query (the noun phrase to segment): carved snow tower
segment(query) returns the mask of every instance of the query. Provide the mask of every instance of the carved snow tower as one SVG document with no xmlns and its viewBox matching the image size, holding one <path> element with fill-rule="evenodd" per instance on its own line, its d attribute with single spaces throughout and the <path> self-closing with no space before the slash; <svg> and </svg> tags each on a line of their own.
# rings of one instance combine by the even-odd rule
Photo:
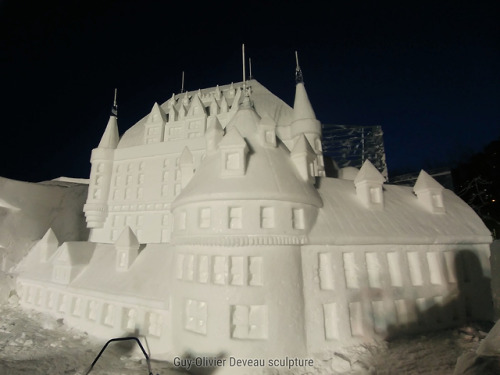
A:
<svg viewBox="0 0 500 375">
<path fill-rule="evenodd" d="M 413 188 L 388 184 L 368 159 L 359 171 L 352 167 L 338 172 L 342 178 L 326 177 L 321 146 L 321 125 L 313 112 L 297 62 L 294 106 L 290 107 L 254 79 L 175 95 L 162 104 L 153 103 L 151 112 L 119 137 L 115 113 L 111 116 L 98 147 L 92 151 L 88 201 L 84 209 L 90 233 L 89 241 L 58 244 L 57 233 L 49 232 L 20 264 L 18 282 L 22 305 L 65 318 L 65 322 L 107 339 L 135 331 L 146 336 L 153 356 L 165 354 L 169 358 L 187 353 L 224 354 L 245 358 L 275 358 L 308 356 L 402 332 L 434 329 L 461 324 L 467 317 L 488 318 L 484 280 L 489 277 L 488 257 L 491 234 L 471 208 L 423 171 Z"/>
<path fill-rule="evenodd" d="M 276 125 L 268 118 L 260 116 L 256 111 L 247 93 L 236 113 L 226 126 L 225 133 L 214 152 L 206 156 L 193 178 L 172 204 L 175 225 L 172 236 L 175 270 L 172 317 L 173 338 L 181 350 L 194 350 L 198 352 L 235 350 L 249 357 L 303 355 L 307 353 L 302 289 L 301 256 L 300 246 L 308 242 L 307 237 L 322 202 L 315 187 L 314 164 L 316 156 L 304 134 L 297 136 L 292 153 L 276 136 Z"/>
</svg>

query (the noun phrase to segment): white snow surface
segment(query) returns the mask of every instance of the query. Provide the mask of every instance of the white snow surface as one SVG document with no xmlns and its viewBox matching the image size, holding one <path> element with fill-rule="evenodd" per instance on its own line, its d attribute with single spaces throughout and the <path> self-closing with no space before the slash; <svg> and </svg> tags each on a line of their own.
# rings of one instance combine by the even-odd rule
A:
<svg viewBox="0 0 500 375">
<path fill-rule="evenodd" d="M 41 183 L 33 183 L 18 181 L 0 177 L 0 270 L 7 271 L 24 257 L 32 246 L 43 237 L 49 228 L 53 229 L 60 243 L 73 240 L 85 240 L 89 236 L 82 210 L 87 196 L 88 185 L 78 183 L 74 180 L 53 181 Z"/>
<path fill-rule="evenodd" d="M 413 337 L 402 338 L 389 342 L 381 342 L 377 345 L 352 347 L 341 352 L 328 353 L 314 359 L 314 368 L 289 370 L 283 369 L 241 368 L 249 374 L 270 374 L 277 375 L 316 374 L 321 375 L 334 374 L 405 374 L 409 375 L 428 374 L 453 375 L 457 357 L 463 354 L 474 356 L 477 348 L 486 334 L 487 328 L 480 325 L 472 325 L 458 329 L 446 330 Z M 81 375 L 85 374 L 105 342 L 66 326 L 63 321 L 31 310 L 24 311 L 17 307 L 15 298 L 11 298 L 9 303 L 0 304 L 0 374 L 11 375 L 40 375 L 55 374 Z M 147 365 L 143 355 L 136 346 L 125 343 L 111 343 L 89 374 L 126 375 L 147 374 Z M 217 374 L 228 373 L 221 369 L 195 368 L 188 373 L 168 362 L 151 360 L 152 373 L 160 375 L 187 374 Z"/>
</svg>

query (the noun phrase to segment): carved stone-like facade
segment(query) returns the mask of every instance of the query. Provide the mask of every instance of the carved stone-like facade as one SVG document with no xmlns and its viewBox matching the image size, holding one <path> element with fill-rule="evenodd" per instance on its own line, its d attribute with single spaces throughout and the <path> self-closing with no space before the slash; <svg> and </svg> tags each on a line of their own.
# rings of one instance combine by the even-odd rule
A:
<svg viewBox="0 0 500 375">
<path fill-rule="evenodd" d="M 51 231 L 33 249 L 20 266 L 19 286 L 23 305 L 60 316 L 73 325 L 109 339 L 133 330 L 147 336 L 153 354 L 218 353 L 249 357 L 305 356 L 390 335 L 400 331 L 433 329 L 462 323 L 467 316 L 484 317 L 484 297 L 477 289 L 489 274 L 488 262 L 490 234 L 476 214 L 452 192 L 444 189 L 424 171 L 413 188 L 385 184 L 385 179 L 368 160 L 359 171 L 350 169 L 338 174 L 344 178 L 325 177 L 321 140 L 321 124 L 316 118 L 302 82 L 297 83 L 294 107 L 290 107 L 253 79 L 245 84 L 234 84 L 174 95 L 162 105 L 154 104 L 151 112 L 119 138 L 116 117 L 111 116 L 99 146 L 92 151 L 89 193 L 84 212 L 91 232 L 88 242 L 59 243 Z"/>
</svg>

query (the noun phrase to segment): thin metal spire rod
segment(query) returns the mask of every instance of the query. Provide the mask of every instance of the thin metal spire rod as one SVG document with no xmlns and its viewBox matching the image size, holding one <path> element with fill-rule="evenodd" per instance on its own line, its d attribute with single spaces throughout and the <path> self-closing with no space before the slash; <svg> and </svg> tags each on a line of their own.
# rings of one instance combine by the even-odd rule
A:
<svg viewBox="0 0 500 375">
<path fill-rule="evenodd" d="M 116 117 L 117 117 L 118 106 L 117 105 L 117 88 L 115 88 L 114 95 L 113 105 L 111 110 L 111 114 Z"/>
<path fill-rule="evenodd" d="M 303 76 L 299 63 L 298 57 L 298 53 L 299 52 L 295 51 L 296 65 L 295 79 L 297 84 L 299 83 L 303 83 Z"/>
<path fill-rule="evenodd" d="M 253 79 L 252 72 L 252 67 L 251 58 L 249 58 L 249 79 Z"/>
<path fill-rule="evenodd" d="M 242 65 L 243 83 L 243 87 L 246 94 L 246 76 L 245 59 L 245 46 L 246 45 L 242 44 Z"/>
<path fill-rule="evenodd" d="M 182 75 L 181 88 L 181 93 L 185 92 L 184 91 L 184 71 L 182 71 Z"/>
</svg>

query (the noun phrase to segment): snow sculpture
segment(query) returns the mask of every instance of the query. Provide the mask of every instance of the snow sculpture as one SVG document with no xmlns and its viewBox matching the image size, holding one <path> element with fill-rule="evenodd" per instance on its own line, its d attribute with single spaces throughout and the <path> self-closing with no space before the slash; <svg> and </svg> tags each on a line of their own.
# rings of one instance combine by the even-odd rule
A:
<svg viewBox="0 0 500 375">
<path fill-rule="evenodd" d="M 153 355 L 165 354 L 170 357 L 187 353 L 224 353 L 242 358 L 299 357 L 336 349 L 402 331 L 421 330 L 458 324 L 465 319 L 470 301 L 466 293 L 479 293 L 471 288 L 460 289 L 467 275 L 457 269 L 467 269 L 469 262 L 460 262 L 460 252 L 469 251 L 477 258 L 485 277 L 489 277 L 488 257 L 491 234 L 470 207 L 423 172 L 414 188 L 389 185 L 368 159 L 360 169 L 346 169 L 342 179 L 325 177 L 321 145 L 321 125 L 314 113 L 302 80 L 297 82 L 293 109 L 254 80 L 174 95 L 162 105 L 155 103 L 150 113 L 119 138 L 116 115 L 111 116 L 99 146 L 92 151 L 89 193 L 84 209 L 90 233 L 88 242 L 69 242 L 58 247 L 50 231 L 23 261 L 18 281 L 22 305 L 62 316 L 68 323 L 107 338 L 135 331 L 147 336 Z M 38 301 L 36 295 L 50 296 Z"/>
</svg>

